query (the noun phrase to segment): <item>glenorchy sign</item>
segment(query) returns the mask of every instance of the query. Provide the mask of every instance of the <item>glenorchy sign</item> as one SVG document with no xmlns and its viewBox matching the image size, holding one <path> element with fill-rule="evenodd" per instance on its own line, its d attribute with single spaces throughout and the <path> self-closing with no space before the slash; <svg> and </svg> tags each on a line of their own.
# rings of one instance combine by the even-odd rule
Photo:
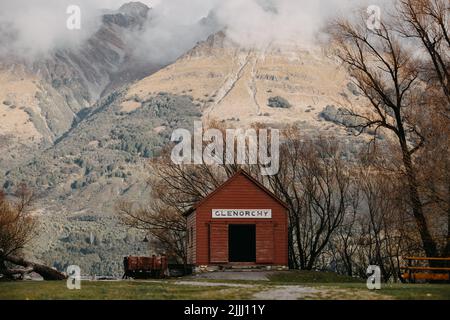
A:
<svg viewBox="0 0 450 320">
<path fill-rule="evenodd" d="M 226 219 L 234 218 L 247 219 L 272 219 L 272 209 L 212 209 L 212 218 L 219 219 L 221 218 Z"/>
</svg>

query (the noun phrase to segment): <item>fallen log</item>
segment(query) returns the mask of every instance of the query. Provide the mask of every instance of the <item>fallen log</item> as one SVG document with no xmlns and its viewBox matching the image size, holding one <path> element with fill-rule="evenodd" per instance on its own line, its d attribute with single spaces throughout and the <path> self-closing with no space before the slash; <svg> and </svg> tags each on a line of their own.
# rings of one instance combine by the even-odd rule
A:
<svg viewBox="0 0 450 320">
<path fill-rule="evenodd" d="M 63 280 L 68 277 L 66 275 L 54 269 L 44 265 L 28 261 L 22 258 L 14 256 L 9 256 L 5 257 L 2 257 L 3 260 L 11 263 L 17 265 L 24 267 L 25 269 L 15 273 L 18 274 L 22 274 L 26 273 L 35 272 L 40 275 L 46 280 Z M 4 271 L 10 275 L 15 271 L 18 271 L 20 269 L 8 270 Z"/>
<path fill-rule="evenodd" d="M 0 275 L 1 275 L 6 279 L 12 280 L 16 280 L 18 279 L 23 280 L 25 276 L 26 275 L 34 271 L 33 270 L 33 269 L 29 267 L 30 268 L 18 269 L 20 268 L 13 269 L 9 268 L 9 269 L 4 268 L 0 269 Z"/>
</svg>

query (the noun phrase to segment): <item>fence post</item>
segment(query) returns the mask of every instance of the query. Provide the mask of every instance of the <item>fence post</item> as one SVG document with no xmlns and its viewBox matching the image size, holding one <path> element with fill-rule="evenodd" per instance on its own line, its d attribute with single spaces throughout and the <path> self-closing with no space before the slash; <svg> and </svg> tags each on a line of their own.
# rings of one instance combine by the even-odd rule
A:
<svg viewBox="0 0 450 320">
<path fill-rule="evenodd" d="M 412 265 L 411 261 L 412 261 L 409 257 L 408 259 L 408 264 L 409 282 L 411 283 L 413 282 L 412 275 L 412 268 L 411 270 Z"/>
</svg>

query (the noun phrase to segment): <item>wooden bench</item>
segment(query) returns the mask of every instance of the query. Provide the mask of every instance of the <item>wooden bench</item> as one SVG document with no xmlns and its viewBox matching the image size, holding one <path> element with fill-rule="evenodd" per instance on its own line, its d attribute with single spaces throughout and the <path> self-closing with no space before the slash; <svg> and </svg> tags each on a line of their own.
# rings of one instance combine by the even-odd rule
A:
<svg viewBox="0 0 450 320">
<path fill-rule="evenodd" d="M 435 262 L 440 261 L 446 263 L 447 266 L 450 266 L 450 257 L 446 258 L 422 257 L 403 257 L 404 260 L 408 261 L 408 265 L 400 268 L 400 269 L 405 271 L 401 276 L 403 280 L 408 281 L 415 284 L 416 280 L 437 281 L 450 281 L 450 267 L 437 267 L 415 266 L 413 265 L 413 261 L 433 261 Z"/>
</svg>

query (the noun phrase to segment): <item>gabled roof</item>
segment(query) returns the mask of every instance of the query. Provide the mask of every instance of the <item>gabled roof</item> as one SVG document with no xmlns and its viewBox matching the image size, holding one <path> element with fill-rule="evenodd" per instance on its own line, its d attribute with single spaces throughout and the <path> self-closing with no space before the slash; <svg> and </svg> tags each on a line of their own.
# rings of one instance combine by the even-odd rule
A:
<svg viewBox="0 0 450 320">
<path fill-rule="evenodd" d="M 194 206 L 186 211 L 183 215 L 187 217 L 195 211 L 198 207 L 211 198 L 225 187 L 234 181 L 238 176 L 243 176 L 249 180 L 260 189 L 276 201 L 285 208 L 289 209 L 286 203 L 280 199 L 273 193 L 269 190 L 261 183 L 254 178 L 244 170 L 241 169 L 235 173 L 235 174 L 222 184 L 216 189 L 194 205 Z"/>
</svg>

